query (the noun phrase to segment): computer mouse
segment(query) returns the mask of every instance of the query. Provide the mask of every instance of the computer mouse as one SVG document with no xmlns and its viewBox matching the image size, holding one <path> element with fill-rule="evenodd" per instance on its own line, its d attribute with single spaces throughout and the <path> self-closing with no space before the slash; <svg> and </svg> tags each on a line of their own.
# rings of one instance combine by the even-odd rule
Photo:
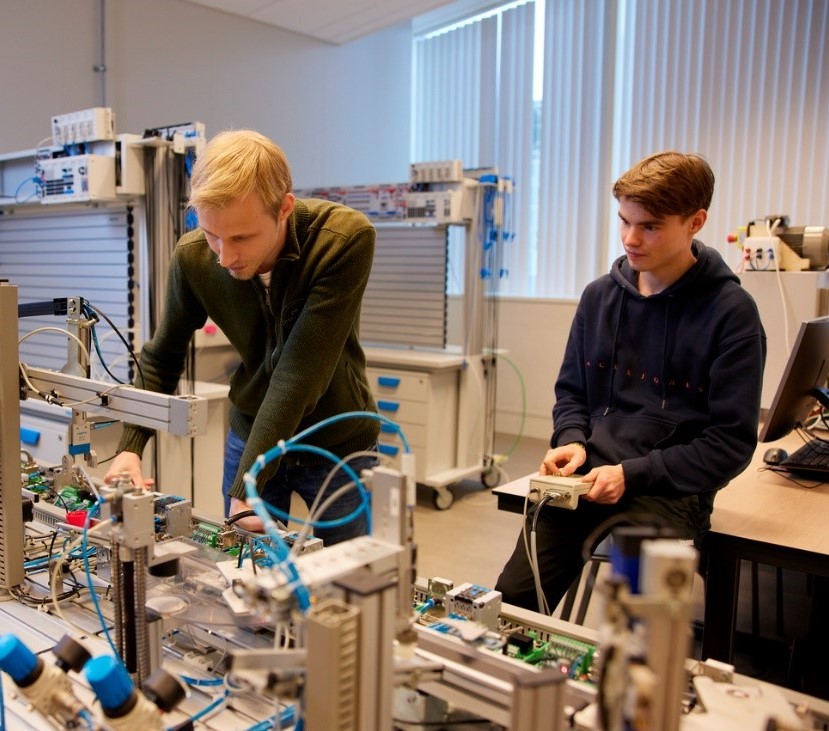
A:
<svg viewBox="0 0 829 731">
<path fill-rule="evenodd" d="M 788 457 L 788 453 L 782 448 L 777 447 L 775 448 L 771 448 L 765 451 L 763 458 L 764 463 L 770 465 L 779 465 Z"/>
</svg>

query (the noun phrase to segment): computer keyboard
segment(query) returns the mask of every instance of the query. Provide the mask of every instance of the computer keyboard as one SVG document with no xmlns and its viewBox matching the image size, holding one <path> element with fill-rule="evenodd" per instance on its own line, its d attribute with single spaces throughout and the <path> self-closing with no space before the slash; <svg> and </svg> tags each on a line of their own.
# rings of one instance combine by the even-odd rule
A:
<svg viewBox="0 0 829 731">
<path fill-rule="evenodd" d="M 813 477 L 824 480 L 829 479 L 829 441 L 818 439 L 812 439 L 796 450 L 781 462 L 779 466 L 791 472 Z"/>
</svg>

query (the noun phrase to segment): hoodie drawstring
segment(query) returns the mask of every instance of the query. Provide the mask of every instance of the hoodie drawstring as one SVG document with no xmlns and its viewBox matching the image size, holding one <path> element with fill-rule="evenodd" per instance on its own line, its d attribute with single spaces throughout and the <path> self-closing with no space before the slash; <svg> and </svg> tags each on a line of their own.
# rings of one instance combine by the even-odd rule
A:
<svg viewBox="0 0 829 731">
<path fill-rule="evenodd" d="M 613 388 L 616 373 L 617 343 L 623 320 L 623 315 L 627 298 L 628 296 L 627 292 L 623 289 L 614 330 L 611 361 L 610 366 L 610 377 L 608 385 L 608 390 L 607 405 L 603 415 L 605 416 L 609 413 L 613 403 L 613 396 L 614 392 Z"/>
<path fill-rule="evenodd" d="M 666 372 L 668 356 L 669 321 L 670 321 L 669 312 L 673 297 L 669 296 L 666 300 L 664 311 L 663 344 L 662 361 L 660 378 L 662 391 L 661 396 L 661 408 L 664 410 L 666 406 L 667 396 L 667 385 Z"/>
</svg>

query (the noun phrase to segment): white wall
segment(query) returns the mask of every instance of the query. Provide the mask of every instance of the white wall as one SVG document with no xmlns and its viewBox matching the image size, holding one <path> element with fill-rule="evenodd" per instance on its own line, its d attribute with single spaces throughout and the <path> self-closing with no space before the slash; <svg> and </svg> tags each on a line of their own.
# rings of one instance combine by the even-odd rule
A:
<svg viewBox="0 0 829 731">
<path fill-rule="evenodd" d="M 118 132 L 142 132 L 145 128 L 198 120 L 206 124 L 209 136 L 226 127 L 252 127 L 275 139 L 286 151 L 298 186 L 404 181 L 408 176 L 410 124 L 411 31 L 407 23 L 339 47 L 180 0 L 106 0 L 106 105 L 115 110 Z M 36 0 L 29 2 L 2 0 L 1 44 L 4 68 L 0 74 L 0 152 L 33 148 L 48 135 L 51 115 L 102 105 L 101 75 L 92 71 L 100 56 L 99 0 Z"/>
<path fill-rule="evenodd" d="M 562 361 L 571 323 L 576 311 L 577 301 L 549 299 L 505 297 L 498 301 L 498 348 L 501 354 L 497 360 L 496 431 L 505 434 L 521 434 L 548 441 L 552 432 L 552 408 L 554 400 L 554 385 Z M 460 345 L 462 338 L 462 303 L 460 297 L 450 297 L 448 316 L 448 343 Z"/>
<path fill-rule="evenodd" d="M 496 431 L 509 434 L 518 433 L 521 426 L 522 399 L 520 383 L 523 379 L 526 392 L 526 408 L 523 431 L 526 436 L 549 440 L 552 432 L 552 407 L 554 399 L 553 389 L 563 357 L 567 338 L 577 305 L 576 301 L 505 298 L 499 304 L 499 349 L 505 353 L 497 362 Z"/>
</svg>

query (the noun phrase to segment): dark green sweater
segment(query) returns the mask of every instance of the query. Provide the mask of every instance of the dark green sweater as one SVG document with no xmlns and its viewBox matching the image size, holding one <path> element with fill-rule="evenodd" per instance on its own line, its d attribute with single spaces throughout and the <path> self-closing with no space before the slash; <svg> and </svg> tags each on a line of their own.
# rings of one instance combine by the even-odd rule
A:
<svg viewBox="0 0 829 731">
<path fill-rule="evenodd" d="M 242 477 L 259 455 L 320 420 L 348 411 L 376 410 L 365 373 L 365 357 L 359 342 L 360 306 L 373 261 L 375 231 L 368 219 L 355 210 L 322 200 L 297 200 L 289 222 L 286 243 L 272 271 L 270 302 L 259 277 L 237 282 L 218 262 L 200 229 L 187 234 L 178 242 L 170 265 L 163 317 L 153 336 L 142 348 L 140 359 L 145 384 L 138 379 L 135 385 L 157 392 L 174 393 L 181 376 L 191 336 L 211 318 L 228 338 L 242 361 L 230 380 L 230 427 L 248 442 L 230 494 L 242 499 L 246 497 Z M 316 432 L 304 442 L 328 449 L 339 457 L 374 445 L 380 427 L 375 419 L 347 419 Z M 152 431 L 127 425 L 118 449 L 141 454 Z M 275 462 L 260 475 L 260 481 L 275 473 Z"/>
</svg>

